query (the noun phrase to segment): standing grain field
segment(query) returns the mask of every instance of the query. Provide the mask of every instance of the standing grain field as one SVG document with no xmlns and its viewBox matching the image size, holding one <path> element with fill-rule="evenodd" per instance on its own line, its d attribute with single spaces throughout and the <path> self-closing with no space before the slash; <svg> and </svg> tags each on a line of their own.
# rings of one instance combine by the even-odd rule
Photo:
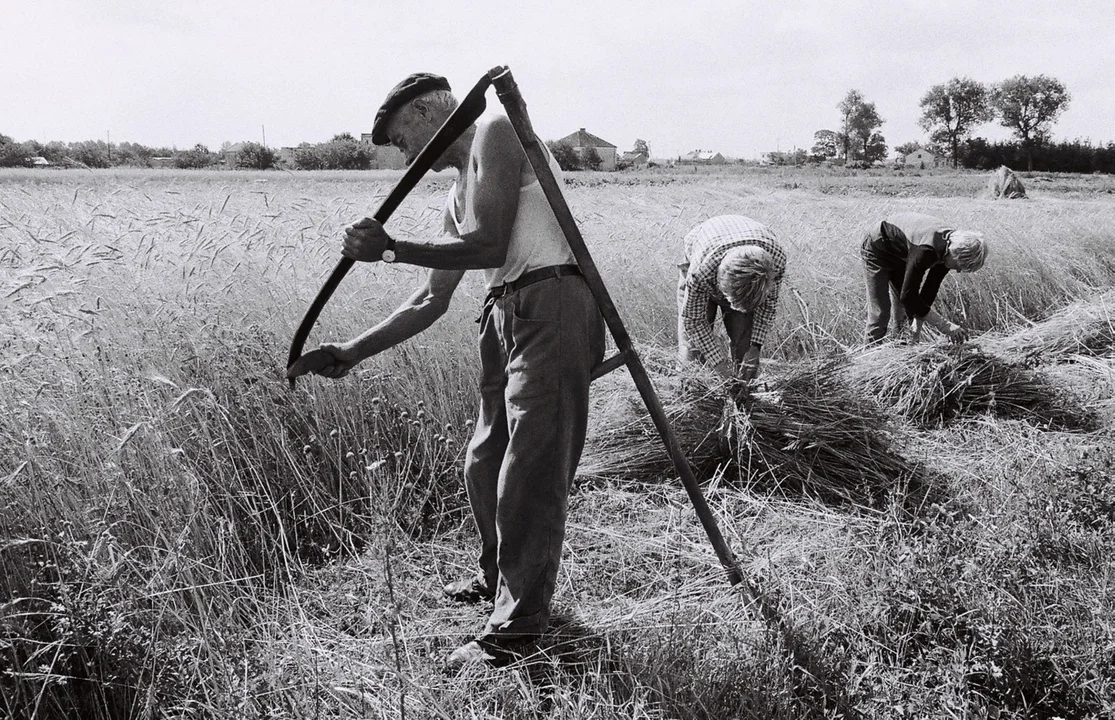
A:
<svg viewBox="0 0 1115 720">
<path fill-rule="evenodd" d="M 826 673 L 829 697 L 803 692 L 777 643 L 725 581 L 678 484 L 661 478 L 587 477 L 573 492 L 567 554 L 555 600 L 560 615 L 541 660 L 517 669 L 445 676 L 439 664 L 483 611 L 443 605 L 438 588 L 471 564 L 472 531 L 458 473 L 475 408 L 475 323 L 484 292 L 480 272 L 467 276 L 447 316 L 427 333 L 361 366 L 342 382 L 305 378 L 292 393 L 282 381 L 287 342 L 337 255 L 344 226 L 372 212 L 395 178 L 387 173 L 305 173 L 13 171 L 0 176 L 0 708 L 13 717 L 450 717 L 645 718 L 824 717 L 843 705 L 866 717 L 1108 717 L 1114 711 L 1115 593 L 1110 584 L 1115 515 L 1111 429 L 1071 433 L 983 412 L 929 429 L 895 419 L 894 435 L 906 460 L 946 478 L 948 500 L 910 512 L 900 497 L 908 477 L 895 477 L 893 498 L 870 507 L 789 496 L 706 476 L 709 501 L 746 571 L 760 580 Z M 675 281 L 680 239 L 695 224 L 716 214 L 746 214 L 769 225 L 791 254 L 767 371 L 771 377 L 854 348 L 862 338 L 864 291 L 857 251 L 862 226 L 898 209 L 928 212 L 987 233 L 992 253 L 983 271 L 946 279 L 940 308 L 975 330 L 988 350 L 1009 346 L 1000 339 L 1076 301 L 1087 302 L 1115 279 L 1115 197 L 1107 177 L 1028 179 L 1031 199 L 1014 202 L 977 199 L 983 178 L 966 174 L 912 176 L 650 173 L 573 175 L 569 202 L 635 343 L 653 358 L 668 357 L 673 340 Z M 360 265 L 343 282 L 309 341 L 347 338 L 383 317 L 417 285 L 421 271 L 404 266 Z M 1099 417 L 1110 417 L 1115 371 L 1109 345 L 1028 360 L 1080 393 Z M 424 235 L 439 229 L 447 174 L 420 184 L 388 224 L 397 233 Z M 601 407 L 630 389 L 621 372 L 593 388 Z M 1092 302 L 1088 318 L 1108 318 L 1108 304 Z M 667 387 L 673 380 L 665 360 L 655 375 Z"/>
</svg>

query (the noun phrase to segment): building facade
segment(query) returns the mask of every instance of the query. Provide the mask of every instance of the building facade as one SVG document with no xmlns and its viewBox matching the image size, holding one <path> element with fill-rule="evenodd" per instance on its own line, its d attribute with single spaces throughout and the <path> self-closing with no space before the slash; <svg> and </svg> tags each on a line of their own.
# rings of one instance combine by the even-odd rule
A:
<svg viewBox="0 0 1115 720">
<path fill-rule="evenodd" d="M 591 148 L 595 150 L 601 159 L 600 171 L 616 171 L 617 146 L 606 141 L 599 137 L 587 132 L 585 128 L 580 128 L 578 131 L 560 139 L 555 142 L 571 146 L 579 155 Z"/>
</svg>

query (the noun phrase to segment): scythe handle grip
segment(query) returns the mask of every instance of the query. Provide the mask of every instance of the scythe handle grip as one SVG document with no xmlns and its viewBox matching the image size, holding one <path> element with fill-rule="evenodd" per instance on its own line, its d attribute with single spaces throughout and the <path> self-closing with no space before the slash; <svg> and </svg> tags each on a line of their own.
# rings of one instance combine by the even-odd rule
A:
<svg viewBox="0 0 1115 720">
<path fill-rule="evenodd" d="M 418 155 L 375 212 L 373 218 L 382 224 L 386 223 L 392 214 L 439 157 L 476 121 L 486 108 L 485 94 L 492 81 L 487 73 L 478 81 Z M 339 284 L 354 263 L 351 258 L 342 258 L 338 263 L 320 290 L 304 316 L 293 337 L 288 356 L 288 369 L 301 357 L 305 342 L 320 313 Z M 291 389 L 295 384 L 295 378 L 289 378 Z"/>
</svg>

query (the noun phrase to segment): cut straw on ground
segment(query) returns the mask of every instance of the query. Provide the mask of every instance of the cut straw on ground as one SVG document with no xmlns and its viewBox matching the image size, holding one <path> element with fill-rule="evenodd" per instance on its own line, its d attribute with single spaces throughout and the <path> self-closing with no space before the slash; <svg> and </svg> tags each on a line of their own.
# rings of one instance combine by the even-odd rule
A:
<svg viewBox="0 0 1115 720">
<path fill-rule="evenodd" d="M 1037 371 L 969 345 L 949 347 L 887 344 L 858 351 L 850 356 L 846 371 L 849 383 L 863 395 L 874 399 L 892 412 L 923 428 L 939 427 L 953 420 L 982 415 L 1026 421 L 1055 430 L 1090 431 L 1099 427 L 1099 419 L 1076 398 Z"/>
<path fill-rule="evenodd" d="M 987 345 L 997 353 L 1021 361 L 1036 362 L 1048 360 L 1063 360 L 1073 355 L 1110 356 L 1115 348 L 1115 291 L 1107 291 L 1095 297 L 1075 303 L 1062 309 L 1043 321 L 997 340 L 990 341 Z"/>
</svg>

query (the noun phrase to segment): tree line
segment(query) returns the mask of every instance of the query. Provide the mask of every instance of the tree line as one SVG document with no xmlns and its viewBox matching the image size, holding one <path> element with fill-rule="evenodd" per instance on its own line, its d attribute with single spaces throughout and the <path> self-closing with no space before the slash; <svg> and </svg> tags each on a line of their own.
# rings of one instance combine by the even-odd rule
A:
<svg viewBox="0 0 1115 720">
<path fill-rule="evenodd" d="M 1018 75 L 991 86 L 966 77 L 957 77 L 929 89 L 920 100 L 919 126 L 929 134 L 929 143 L 906 143 L 894 149 L 903 156 L 920 148 L 950 159 L 954 167 L 984 168 L 1001 164 L 1017 169 L 1075 172 L 1113 172 L 1112 154 L 1115 145 L 1093 146 L 1086 142 L 1052 143 L 1052 127 L 1072 98 L 1063 83 L 1053 77 Z M 150 168 L 156 159 L 179 168 L 204 168 L 223 163 L 243 168 L 262 169 L 285 166 L 301 169 L 368 169 L 374 165 L 374 147 L 343 132 L 325 143 L 303 143 L 293 149 L 293 157 L 282 158 L 273 150 L 257 143 L 242 143 L 231 159 L 228 152 L 214 153 L 201 143 L 188 150 L 147 147 L 137 143 L 112 144 L 102 141 L 40 143 L 33 140 L 20 143 L 0 133 L 0 167 L 31 166 L 37 156 L 52 164 L 103 168 L 124 165 Z M 774 164 L 838 161 L 850 167 L 865 167 L 885 160 L 889 148 L 880 130 L 885 121 L 875 106 L 854 88 L 835 106 L 840 114 L 839 130 L 822 129 L 814 132 L 814 144 L 809 153 L 802 148 L 789 153 L 768 153 Z M 563 170 L 599 169 L 603 161 L 594 147 L 578 150 L 565 144 L 549 142 L 548 147 Z M 992 143 L 972 136 L 974 129 L 994 120 L 1012 131 L 1015 141 L 1007 143 Z M 649 150 L 643 140 L 637 140 L 635 151 Z"/>
<path fill-rule="evenodd" d="M 974 163 L 981 164 L 993 156 L 1011 159 L 1009 166 L 1033 170 L 1035 157 L 1047 158 L 1050 154 L 1052 126 L 1071 101 L 1070 93 L 1058 79 L 1043 75 L 1031 76 L 1017 75 L 996 84 L 987 85 L 966 77 L 957 77 L 929 89 L 920 100 L 919 126 L 929 134 L 929 144 L 909 143 L 895 148 L 904 155 L 921 147 L 951 159 L 954 168 L 966 163 L 965 158 L 971 156 Z M 840 131 L 824 129 L 816 132 L 810 155 L 814 161 L 841 160 L 850 165 L 867 165 L 884 160 L 887 153 L 885 138 L 879 131 L 884 122 L 873 103 L 867 102 L 860 91 L 852 89 L 837 106 L 841 119 Z M 992 145 L 984 141 L 973 146 L 971 136 L 974 129 L 994 120 L 1012 131 L 1016 142 Z"/>
<path fill-rule="evenodd" d="M 42 158 L 51 165 L 105 168 L 125 166 L 150 168 L 159 163 L 185 169 L 202 169 L 224 164 L 247 169 L 267 169 L 284 166 L 307 170 L 326 169 L 369 169 L 374 165 L 375 151 L 369 143 L 357 140 L 350 133 L 340 133 L 325 143 L 303 143 L 293 149 L 292 158 L 285 160 L 273 149 L 259 143 L 250 142 L 240 143 L 236 146 L 226 143 L 218 153 L 201 144 L 185 150 L 162 147 L 150 147 L 131 142 L 111 143 L 101 140 L 65 143 L 56 141 L 45 143 L 33 141 L 18 142 L 0 133 L 0 167 L 30 167 L 35 165 L 35 158 Z"/>
<path fill-rule="evenodd" d="M 1026 168 L 1048 172 L 1081 173 L 1104 173 L 1115 174 L 1115 142 L 1109 142 L 1105 145 L 1093 145 L 1089 142 L 1080 140 L 1056 142 L 1045 140 L 1035 143 L 1027 150 L 1018 142 L 990 142 L 983 138 L 975 137 L 958 145 L 959 165 L 966 168 L 981 170 L 993 169 L 1003 165 L 1012 168 Z"/>
</svg>

